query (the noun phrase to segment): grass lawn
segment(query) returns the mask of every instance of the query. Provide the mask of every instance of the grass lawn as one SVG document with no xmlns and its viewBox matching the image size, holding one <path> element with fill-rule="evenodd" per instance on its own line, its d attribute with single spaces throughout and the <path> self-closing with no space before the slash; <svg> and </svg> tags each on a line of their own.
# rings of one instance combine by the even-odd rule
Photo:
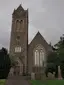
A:
<svg viewBox="0 0 64 85">
<path fill-rule="evenodd" d="M 0 85 L 5 85 L 5 79 L 0 79 Z"/>
<path fill-rule="evenodd" d="M 44 81 L 36 80 L 32 80 L 29 82 L 33 85 L 64 85 L 64 80 L 48 80 Z"/>
</svg>

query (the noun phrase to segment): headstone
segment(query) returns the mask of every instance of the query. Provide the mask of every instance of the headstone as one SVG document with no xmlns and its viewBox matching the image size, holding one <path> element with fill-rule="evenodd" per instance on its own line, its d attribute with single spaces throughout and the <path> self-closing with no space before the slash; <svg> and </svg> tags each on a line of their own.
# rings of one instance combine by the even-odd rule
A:
<svg viewBox="0 0 64 85">
<path fill-rule="evenodd" d="M 62 78 L 60 66 L 58 66 L 58 79 L 61 80 Z"/>
<path fill-rule="evenodd" d="M 34 80 L 35 78 L 35 73 L 31 73 L 31 80 Z"/>
<path fill-rule="evenodd" d="M 41 73 L 35 73 L 35 79 L 37 80 L 41 80 Z"/>
<path fill-rule="evenodd" d="M 42 72 L 41 76 L 41 80 L 46 80 L 46 76 L 44 72 L 44 75 Z"/>
<path fill-rule="evenodd" d="M 55 72 L 53 72 L 52 77 L 52 79 L 55 79 Z"/>
<path fill-rule="evenodd" d="M 53 72 L 53 74 L 49 72 L 48 75 L 48 79 L 55 79 L 55 72 Z"/>
<path fill-rule="evenodd" d="M 14 68 L 12 66 L 9 73 L 9 76 L 13 76 L 14 74 Z"/>
<path fill-rule="evenodd" d="M 48 75 L 48 79 L 51 79 L 52 77 L 52 73 L 49 72 Z"/>
</svg>

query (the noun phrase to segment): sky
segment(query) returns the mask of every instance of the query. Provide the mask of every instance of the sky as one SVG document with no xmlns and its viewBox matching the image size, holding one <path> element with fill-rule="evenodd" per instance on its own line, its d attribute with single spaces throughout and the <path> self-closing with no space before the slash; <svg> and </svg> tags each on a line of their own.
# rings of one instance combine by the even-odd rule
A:
<svg viewBox="0 0 64 85">
<path fill-rule="evenodd" d="M 64 35 L 64 0 L 0 0 L 0 48 L 3 47 L 7 48 L 8 49 L 9 49 L 10 43 L 11 25 L 12 27 L 12 14 L 14 9 L 18 9 L 16 8 L 21 4 L 25 10 L 26 9 L 28 8 L 29 14 L 29 29 L 28 27 L 29 31 L 29 44 L 34 37 L 39 30 L 40 32 L 47 42 L 50 43 L 51 41 L 52 45 L 53 45 L 58 42 L 59 38 L 60 40 L 60 35 L 61 37 L 63 33 Z"/>
</svg>

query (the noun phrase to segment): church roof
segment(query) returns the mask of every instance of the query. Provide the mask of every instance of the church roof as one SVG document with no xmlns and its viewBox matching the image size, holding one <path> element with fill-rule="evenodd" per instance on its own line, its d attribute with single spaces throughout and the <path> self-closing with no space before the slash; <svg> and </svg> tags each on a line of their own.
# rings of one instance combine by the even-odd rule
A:
<svg viewBox="0 0 64 85">
<path fill-rule="evenodd" d="M 19 11 L 17 10 L 24 11 L 24 9 L 21 5 L 21 3 L 18 8 L 15 10 Z"/>
<path fill-rule="evenodd" d="M 20 4 L 17 9 L 14 9 L 13 14 L 17 12 L 23 12 L 24 10 L 24 8 L 20 5 L 22 4 Z"/>
<path fill-rule="evenodd" d="M 44 48 L 48 49 L 50 46 L 49 45 L 44 38 L 40 33 L 41 32 L 38 32 L 29 45 L 29 47 L 32 46 L 34 46 L 38 44 L 42 44 L 44 47 Z"/>
<path fill-rule="evenodd" d="M 33 39 L 30 44 L 36 39 L 40 40 L 39 39 L 45 40 L 43 41 L 47 44 L 48 44 L 44 38 L 39 31 L 38 31 L 34 38 Z"/>
</svg>

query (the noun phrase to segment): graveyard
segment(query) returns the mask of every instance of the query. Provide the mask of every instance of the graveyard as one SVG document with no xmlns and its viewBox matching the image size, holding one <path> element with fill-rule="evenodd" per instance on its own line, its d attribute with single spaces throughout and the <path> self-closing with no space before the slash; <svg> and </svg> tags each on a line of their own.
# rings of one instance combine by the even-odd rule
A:
<svg viewBox="0 0 64 85">
<path fill-rule="evenodd" d="M 41 81 L 37 80 L 34 80 L 30 81 L 32 85 L 64 85 L 64 80 L 51 80 Z"/>
<path fill-rule="evenodd" d="M 48 80 L 44 81 L 38 80 L 29 80 L 29 83 L 32 85 L 64 85 L 64 80 L 59 80 L 55 79 L 57 80 Z M 2 79 L 4 80 L 0 80 L 0 85 L 5 85 L 6 80 Z"/>
<path fill-rule="evenodd" d="M 24 76 L 20 75 L 20 74 L 16 74 L 16 75 L 14 75 L 14 72 L 13 72 L 14 70 L 11 71 L 12 75 L 10 75 L 10 72 L 8 71 L 9 73 L 7 73 L 9 77 L 6 78 L 5 79 L 2 79 L 0 78 L 0 85 L 13 85 L 12 82 L 16 83 L 14 85 L 16 85 L 17 82 L 17 85 L 19 84 L 19 85 L 21 85 L 21 84 L 24 85 L 27 82 L 27 85 L 64 85 L 64 77 L 63 76 L 64 74 L 63 74 L 63 71 L 64 71 L 63 67 L 64 68 L 63 65 L 64 65 L 64 62 L 62 62 L 63 58 L 62 59 L 60 57 L 63 57 L 63 46 L 62 46 L 62 48 L 61 48 L 62 50 L 61 50 L 59 48 L 60 52 L 59 53 L 60 55 L 59 58 L 57 58 L 56 54 L 53 53 L 52 55 L 50 55 L 51 56 L 51 58 L 48 58 L 49 60 L 47 62 L 49 62 L 49 64 L 53 66 L 56 63 L 57 66 L 57 70 L 58 70 L 57 73 L 55 72 L 56 69 L 55 70 L 51 68 L 48 68 L 49 70 L 47 70 L 49 72 L 47 73 L 47 77 L 46 78 L 45 67 L 42 67 L 44 69 L 42 70 L 42 74 L 40 73 L 40 71 L 37 72 L 37 73 L 33 73 L 30 75 L 30 78 L 28 80 L 26 79 L 27 78 L 27 76 L 24 77 Z M 1 49 L 1 56 L 3 52 L 4 56 L 6 55 L 7 56 L 7 50 L 4 48 Z M 52 59 L 54 64 L 52 64 L 50 63 L 51 62 L 51 59 Z M 9 60 L 7 61 L 7 59 L 6 59 L 6 62 L 8 62 L 9 61 L 9 65 L 10 65 L 10 61 Z M 6 68 L 11 69 L 10 66 Z M 57 74 L 57 77 L 55 77 L 55 73 Z M 55 59 L 52 58 L 52 57 L 54 57 L 54 56 L 56 57 Z M 4 72 L 2 73 L 3 74 L 4 72 L 7 72 L 7 71 L 5 71 L 5 69 L 4 69 Z M 5 63 L 4 68 L 6 64 L 8 64 L 8 63 Z M 63 42 L 62 45 L 64 45 Z M 55 52 L 58 53 L 58 51 Z M 3 65 L 3 63 L 0 64 Z M 62 64 L 60 62 L 62 62 Z M 7 76 L 6 75 L 4 77 Z M 4 60 L 4 57 L 3 57 Z M 54 60 L 57 59 L 57 60 Z M 1 75 L 0 76 L 1 77 Z M 20 82 L 22 82 L 20 83 Z M 52 56 L 53 55 L 53 56 Z M 3 61 L 4 62 L 4 61 Z M 56 62 L 55 62 L 56 61 Z M 48 66 L 47 66 L 48 67 Z M 54 68 L 54 67 L 53 67 Z M 38 69 L 38 68 L 37 68 Z M 52 69 L 52 70 L 51 69 Z M 0 72 L 1 73 L 1 72 Z M 40 74 L 39 73 L 40 73 Z M 2 75 L 3 76 L 3 75 Z M 25 78 L 26 77 L 26 78 Z"/>
</svg>

